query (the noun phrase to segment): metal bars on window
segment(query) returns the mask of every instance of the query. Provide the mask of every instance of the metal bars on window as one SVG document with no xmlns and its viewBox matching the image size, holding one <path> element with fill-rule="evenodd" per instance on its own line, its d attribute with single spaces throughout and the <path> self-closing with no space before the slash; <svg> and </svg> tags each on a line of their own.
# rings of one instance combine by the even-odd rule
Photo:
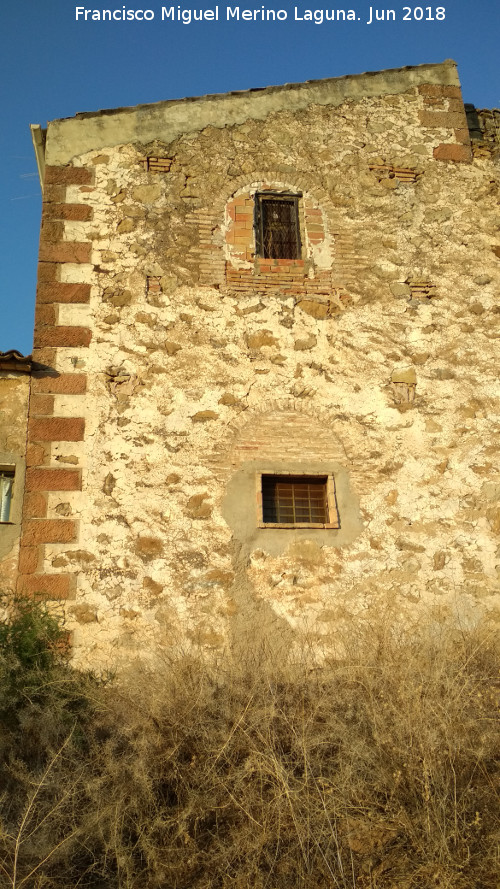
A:
<svg viewBox="0 0 500 889">
<path fill-rule="evenodd" d="M 300 195 L 257 194 L 255 200 L 255 222 L 257 254 L 263 258 L 280 259 L 299 259 L 301 255 L 300 231 L 298 202 Z"/>
<path fill-rule="evenodd" d="M 272 470 L 259 472 L 256 477 L 257 513 L 258 527 L 264 528 L 285 529 L 307 528 L 324 529 L 340 529 L 341 525 L 337 503 L 335 479 L 333 474 L 299 475 L 288 472 L 276 472 Z"/>
<path fill-rule="evenodd" d="M 263 523 L 294 524 L 325 524 L 329 523 L 327 487 L 327 478 L 321 477 L 298 477 L 262 476 L 262 499 Z"/>
</svg>

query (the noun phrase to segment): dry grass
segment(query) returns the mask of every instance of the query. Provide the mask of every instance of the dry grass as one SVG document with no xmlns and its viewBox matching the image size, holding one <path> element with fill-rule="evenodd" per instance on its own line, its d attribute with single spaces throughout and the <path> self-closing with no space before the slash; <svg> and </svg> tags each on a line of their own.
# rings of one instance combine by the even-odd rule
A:
<svg viewBox="0 0 500 889">
<path fill-rule="evenodd" d="M 80 682 L 77 694 L 67 695 L 65 731 L 49 733 L 36 766 L 22 749 L 10 750 L 2 773 L 9 791 L 4 807 L 4 884 L 12 888 L 152 889 L 321 889 L 325 887 L 399 889 L 498 889 L 500 866 L 500 780 L 499 713 L 500 645 L 488 630 L 452 634 L 435 626 L 417 635 L 390 628 L 352 633 L 341 660 L 275 664 L 263 654 L 215 664 L 200 656 L 179 658 L 104 687 L 66 672 L 66 682 Z M 52 698 L 38 708 L 39 726 L 29 722 L 29 733 L 36 733 L 57 709 Z"/>
</svg>

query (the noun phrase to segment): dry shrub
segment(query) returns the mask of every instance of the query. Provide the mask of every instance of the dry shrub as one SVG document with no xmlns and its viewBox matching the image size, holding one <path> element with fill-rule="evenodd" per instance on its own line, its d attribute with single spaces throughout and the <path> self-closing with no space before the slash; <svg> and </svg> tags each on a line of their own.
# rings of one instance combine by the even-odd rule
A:
<svg viewBox="0 0 500 889">
<path fill-rule="evenodd" d="M 342 656 L 313 663 L 309 649 L 307 659 L 276 663 L 266 652 L 228 657 L 218 664 L 201 655 L 166 660 L 153 670 L 140 670 L 94 691 L 82 743 L 70 739 L 58 756 L 51 814 L 35 801 L 30 817 L 33 826 L 48 819 L 34 835 L 36 850 L 24 844 L 29 863 L 19 862 L 19 873 L 67 837 L 25 886 L 139 889 L 315 889 L 328 887 L 383 887 L 387 889 L 473 889 L 498 889 L 500 829 L 499 696 L 500 647 L 488 629 L 456 633 L 428 624 L 426 630 L 409 632 L 393 626 L 351 631 Z M 70 791 L 60 799 L 65 780 Z"/>
</svg>

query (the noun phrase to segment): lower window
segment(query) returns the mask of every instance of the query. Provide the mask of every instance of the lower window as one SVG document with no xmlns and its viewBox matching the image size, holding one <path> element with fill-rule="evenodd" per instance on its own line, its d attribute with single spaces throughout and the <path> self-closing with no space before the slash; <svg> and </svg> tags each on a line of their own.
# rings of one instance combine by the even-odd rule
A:
<svg viewBox="0 0 500 889">
<path fill-rule="evenodd" d="M 330 475 L 306 475 L 278 474 L 271 472 L 262 472 L 258 478 L 258 504 L 259 508 L 258 521 L 260 527 L 285 528 L 340 528 L 339 518 L 336 500 L 334 478 Z"/>
</svg>

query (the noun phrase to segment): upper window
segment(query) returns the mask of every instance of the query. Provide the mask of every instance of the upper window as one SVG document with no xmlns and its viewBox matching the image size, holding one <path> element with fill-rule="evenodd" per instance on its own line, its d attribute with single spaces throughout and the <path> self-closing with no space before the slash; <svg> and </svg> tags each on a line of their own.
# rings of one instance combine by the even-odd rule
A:
<svg viewBox="0 0 500 889">
<path fill-rule="evenodd" d="M 14 470 L 0 467 L 0 522 L 7 523 L 10 519 L 12 496 L 14 480 Z"/>
<path fill-rule="evenodd" d="M 280 259 L 301 259 L 300 229 L 299 218 L 299 195 L 268 193 L 263 193 L 255 195 L 255 213 L 256 253 L 263 258 Z"/>
<path fill-rule="evenodd" d="M 259 525 L 267 527 L 302 528 L 340 528 L 335 492 L 335 486 L 333 476 L 316 475 L 310 476 L 282 475 L 264 473 L 260 474 L 260 497 L 261 509 Z"/>
</svg>

